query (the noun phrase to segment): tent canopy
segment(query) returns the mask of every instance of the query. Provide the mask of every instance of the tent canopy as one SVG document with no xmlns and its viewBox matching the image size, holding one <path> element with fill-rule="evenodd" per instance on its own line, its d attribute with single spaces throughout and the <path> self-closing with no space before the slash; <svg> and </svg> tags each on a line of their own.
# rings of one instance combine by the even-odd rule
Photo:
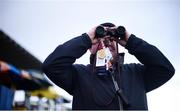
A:
<svg viewBox="0 0 180 111">
<path fill-rule="evenodd" d="M 5 61 L 14 65 L 18 68 L 23 69 L 32 69 L 36 70 L 41 71 L 41 68 L 42 62 L 41 62 L 35 57 L 22 47 L 16 42 L 7 35 L 1 30 L 0 31 L 0 60 Z"/>
</svg>

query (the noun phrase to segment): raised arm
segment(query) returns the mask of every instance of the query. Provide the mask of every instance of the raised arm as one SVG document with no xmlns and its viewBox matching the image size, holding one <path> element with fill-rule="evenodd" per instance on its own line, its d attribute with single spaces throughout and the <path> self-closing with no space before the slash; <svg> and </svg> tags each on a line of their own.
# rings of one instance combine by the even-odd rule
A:
<svg viewBox="0 0 180 111">
<path fill-rule="evenodd" d="M 144 69 L 144 81 L 146 89 L 147 92 L 152 90 L 160 86 L 166 82 L 174 75 L 175 71 L 174 67 L 172 65 L 169 61 L 155 46 L 151 45 L 143 40 L 139 38 L 138 38 L 134 35 L 131 34 L 131 35 L 128 40 L 125 47 L 128 51 L 129 53 L 133 55 L 143 64 L 142 69 Z"/>
<path fill-rule="evenodd" d="M 57 85 L 62 88 L 66 90 L 68 93 L 73 94 L 73 89 L 75 84 L 73 83 L 75 78 L 76 78 L 76 74 L 77 72 L 73 64 L 77 58 L 81 57 L 91 46 L 91 40 L 87 34 L 83 34 L 80 36 L 75 38 L 68 41 L 63 44 L 58 46 L 46 59 L 43 64 L 43 70 L 49 79 Z"/>
</svg>

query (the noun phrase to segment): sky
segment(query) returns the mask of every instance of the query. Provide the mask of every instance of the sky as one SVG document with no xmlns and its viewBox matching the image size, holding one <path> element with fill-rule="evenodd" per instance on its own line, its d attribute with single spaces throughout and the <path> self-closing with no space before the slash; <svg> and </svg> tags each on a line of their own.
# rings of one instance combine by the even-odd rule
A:
<svg viewBox="0 0 180 111">
<path fill-rule="evenodd" d="M 180 100 L 180 74 L 180 53 L 179 49 L 180 37 L 180 0 L 0 0 L 0 29 L 2 30 L 18 43 L 41 61 L 43 62 L 48 55 L 59 45 L 73 38 L 89 31 L 93 27 L 105 22 L 111 22 L 117 25 L 125 26 L 128 32 L 134 34 L 139 37 L 143 39 L 149 43 L 154 45 L 160 49 L 163 53 L 171 62 L 175 66 L 176 72 L 173 78 L 161 87 L 148 93 L 148 103 L 149 109 L 154 111 L 165 110 L 163 111 L 172 110 L 180 110 L 179 106 Z M 120 47 L 120 52 L 125 52 L 125 63 L 138 62 L 136 58 L 128 53 L 128 51 Z M 75 62 L 81 64 L 89 64 L 89 50 L 88 52 Z M 63 90 L 57 87 L 56 87 L 60 94 L 72 98 Z"/>
</svg>

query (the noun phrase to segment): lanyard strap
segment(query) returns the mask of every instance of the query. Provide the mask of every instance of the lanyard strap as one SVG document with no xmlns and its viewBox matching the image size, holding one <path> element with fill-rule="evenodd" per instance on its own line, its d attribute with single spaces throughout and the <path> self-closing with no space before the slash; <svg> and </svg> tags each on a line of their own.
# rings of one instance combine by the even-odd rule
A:
<svg viewBox="0 0 180 111">
<path fill-rule="evenodd" d="M 123 110 L 123 105 L 120 97 L 118 93 L 120 90 L 119 85 L 118 87 L 117 81 L 115 81 L 114 77 L 111 71 L 111 75 L 115 89 L 117 94 L 118 94 L 118 98 L 119 108 L 121 110 Z"/>
<path fill-rule="evenodd" d="M 124 106 L 129 106 L 129 103 L 122 91 L 122 89 L 121 90 L 116 80 L 115 80 L 114 75 L 116 74 L 114 73 L 115 72 L 115 70 L 111 70 L 111 71 L 109 71 L 111 75 L 113 83 L 114 84 L 115 89 L 118 96 L 118 101 L 119 101 L 119 108 L 120 108 L 120 110 L 123 110 L 124 107 L 123 107 L 123 104 Z M 121 72 L 120 69 L 118 69 L 118 74 L 120 74 Z M 119 67 L 120 68 L 120 67 Z"/>
</svg>

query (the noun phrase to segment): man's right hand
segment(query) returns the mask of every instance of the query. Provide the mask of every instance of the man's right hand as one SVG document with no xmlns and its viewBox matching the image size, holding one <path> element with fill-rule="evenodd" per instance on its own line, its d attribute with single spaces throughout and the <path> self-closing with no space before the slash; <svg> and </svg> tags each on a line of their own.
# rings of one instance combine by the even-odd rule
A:
<svg viewBox="0 0 180 111">
<path fill-rule="evenodd" d="M 92 44 L 92 45 L 97 43 L 98 41 L 97 37 L 96 39 L 95 37 L 95 33 L 97 26 L 93 28 L 87 33 L 91 40 Z"/>
<path fill-rule="evenodd" d="M 93 55 L 94 54 L 96 53 L 99 41 L 99 39 L 95 37 L 95 33 L 97 26 L 93 28 L 87 33 L 91 40 L 92 44 L 91 49 L 90 47 L 90 51 Z"/>
</svg>

